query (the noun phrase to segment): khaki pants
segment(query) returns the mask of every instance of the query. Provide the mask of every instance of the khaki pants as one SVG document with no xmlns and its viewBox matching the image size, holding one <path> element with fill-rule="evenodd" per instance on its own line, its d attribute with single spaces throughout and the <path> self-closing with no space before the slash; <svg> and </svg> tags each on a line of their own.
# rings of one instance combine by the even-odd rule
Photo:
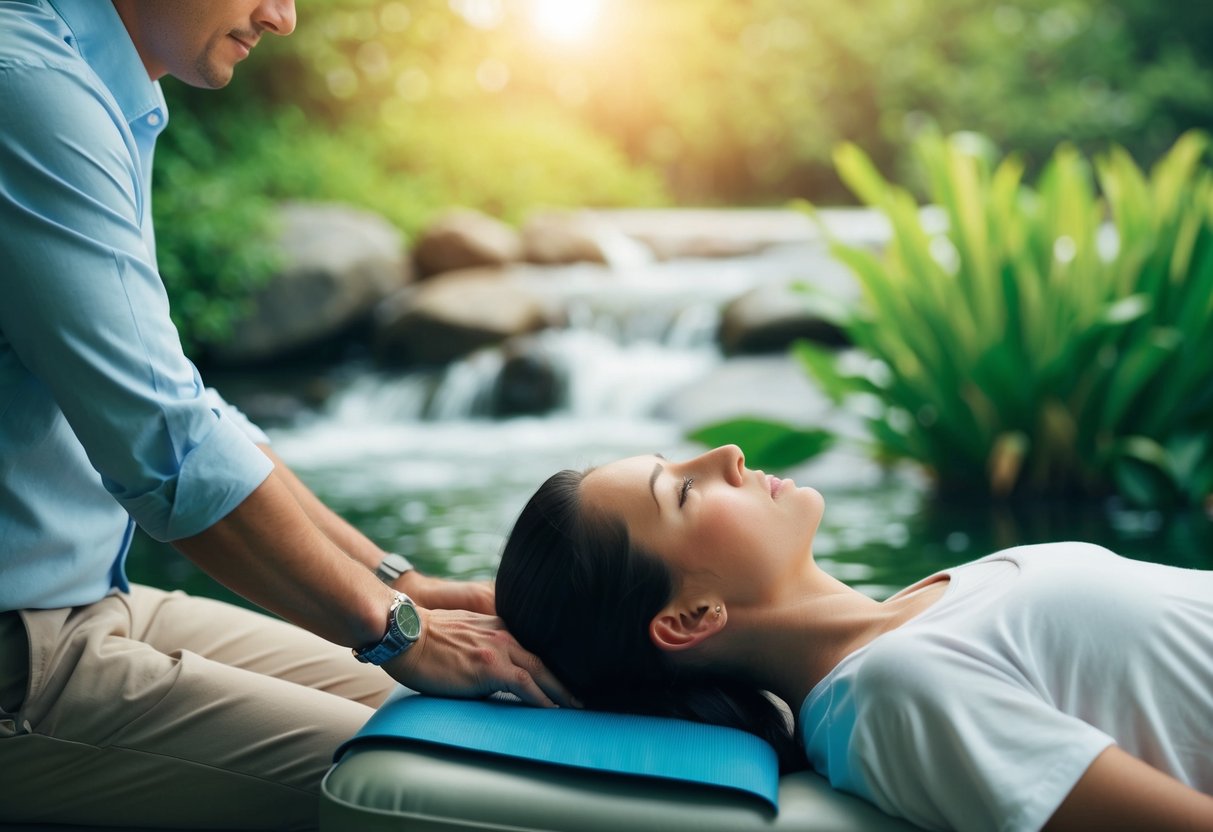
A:
<svg viewBox="0 0 1213 832">
<path fill-rule="evenodd" d="M 138 586 L 128 595 L 112 595 L 86 608 L 0 613 L 0 822 L 34 822 L 187 828 L 306 829 L 317 825 L 319 786 L 336 747 L 364 723 L 395 684 L 381 670 L 355 662 L 349 651 L 284 622 L 220 602 Z"/>
</svg>

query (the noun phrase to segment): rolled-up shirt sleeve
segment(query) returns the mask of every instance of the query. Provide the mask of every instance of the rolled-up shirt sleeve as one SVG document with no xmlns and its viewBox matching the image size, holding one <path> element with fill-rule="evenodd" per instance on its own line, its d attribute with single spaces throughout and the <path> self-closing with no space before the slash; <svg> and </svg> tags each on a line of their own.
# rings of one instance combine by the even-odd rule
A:
<svg viewBox="0 0 1213 832">
<path fill-rule="evenodd" d="M 115 104 L 72 71 L 51 65 L 10 74 L 0 65 L 0 112 L 22 114 L 7 121 L 0 145 L 0 207 L 6 214 L 0 236 L 0 336 L 37 381 L 48 388 L 109 492 L 152 537 L 171 541 L 201 532 L 234 509 L 268 476 L 273 466 L 242 427 L 206 391 L 195 367 L 185 356 L 169 313 L 168 300 L 144 235 L 145 195 L 137 168 L 138 152 L 129 131 L 114 119 Z"/>
<path fill-rule="evenodd" d="M 268 445 L 272 444 L 269 436 L 244 413 L 234 405 L 227 402 L 215 388 L 207 387 L 205 393 L 208 403 L 225 417 L 231 421 L 253 442 L 258 445 Z"/>
</svg>

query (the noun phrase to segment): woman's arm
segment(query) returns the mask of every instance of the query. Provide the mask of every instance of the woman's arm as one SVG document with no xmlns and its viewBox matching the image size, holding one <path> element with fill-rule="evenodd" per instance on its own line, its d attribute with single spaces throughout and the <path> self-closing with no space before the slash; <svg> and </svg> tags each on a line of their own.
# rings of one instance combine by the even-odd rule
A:
<svg viewBox="0 0 1213 832">
<path fill-rule="evenodd" d="M 1045 826 L 1048 832 L 1097 829 L 1112 832 L 1119 830 L 1182 830 L 1194 832 L 1213 832 L 1213 797 L 1200 793 L 1115 746 L 1110 746 L 1096 758 Z"/>
</svg>

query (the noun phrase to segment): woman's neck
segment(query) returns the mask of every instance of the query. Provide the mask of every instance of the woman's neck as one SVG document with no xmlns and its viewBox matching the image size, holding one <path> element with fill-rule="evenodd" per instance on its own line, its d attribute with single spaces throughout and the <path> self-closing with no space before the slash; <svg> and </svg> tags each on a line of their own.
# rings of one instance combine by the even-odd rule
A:
<svg viewBox="0 0 1213 832">
<path fill-rule="evenodd" d="M 848 655 L 922 612 L 939 598 L 947 584 L 947 578 L 915 585 L 881 603 L 843 584 L 814 565 L 801 580 L 782 587 L 777 597 L 757 606 L 730 606 L 728 626 L 717 638 L 713 660 L 787 701 L 794 713 L 811 689 Z"/>
</svg>

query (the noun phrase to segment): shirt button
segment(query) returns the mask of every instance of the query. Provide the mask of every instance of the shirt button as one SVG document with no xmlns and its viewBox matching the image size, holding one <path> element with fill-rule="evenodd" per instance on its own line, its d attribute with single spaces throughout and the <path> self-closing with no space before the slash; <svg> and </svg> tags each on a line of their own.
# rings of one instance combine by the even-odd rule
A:
<svg viewBox="0 0 1213 832">
<path fill-rule="evenodd" d="M 156 113 L 152 113 L 147 116 L 147 122 L 149 125 L 154 127 L 159 125 L 161 121 L 161 117 Z"/>
</svg>

